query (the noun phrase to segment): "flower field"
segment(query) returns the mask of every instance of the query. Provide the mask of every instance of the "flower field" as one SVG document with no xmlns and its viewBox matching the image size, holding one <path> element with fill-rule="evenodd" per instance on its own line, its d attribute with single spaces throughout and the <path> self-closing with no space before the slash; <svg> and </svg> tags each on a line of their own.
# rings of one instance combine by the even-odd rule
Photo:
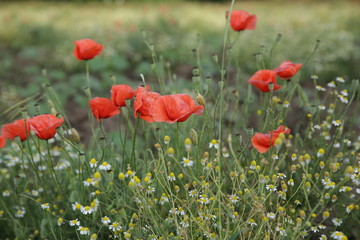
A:
<svg viewBox="0 0 360 240">
<path fill-rule="evenodd" d="M 22 49 L 26 42 L 44 37 L 43 42 L 59 41 L 48 34 L 35 30 L 24 40 L 13 41 L 8 53 L 18 52 L 19 56 L 2 60 L 2 76 L 8 85 L 1 85 L 0 114 L 0 239 L 269 239 L 360 239 L 360 113 L 359 71 L 336 74 L 326 63 L 344 65 L 357 64 L 356 40 L 351 47 L 338 45 L 332 53 L 326 44 L 337 44 L 338 35 L 330 32 L 323 48 L 323 40 L 314 40 L 303 52 L 297 48 L 303 27 L 300 20 L 282 33 L 272 32 L 270 37 L 259 33 L 267 20 L 287 26 L 279 14 L 266 17 L 267 12 L 260 9 L 258 14 L 251 3 L 233 2 L 218 6 L 214 21 L 205 11 L 210 5 L 205 5 L 203 18 L 208 18 L 215 30 L 196 23 L 203 33 L 192 36 L 185 20 L 181 22 L 171 16 L 166 5 L 156 6 L 167 20 L 152 31 L 151 22 L 144 30 L 120 21 L 113 25 L 123 39 L 109 35 L 106 31 L 80 36 L 87 24 L 73 27 L 79 31 L 74 41 L 66 39 L 49 54 L 52 45 L 38 47 L 35 43 L 27 52 Z M 12 59 L 28 70 L 19 72 L 23 78 L 22 89 L 11 90 L 11 85 L 19 81 L 6 63 Z M 3 18 L 15 18 L 10 11 L 15 5 L 7 4 L 8 12 Z M 356 38 L 344 30 L 343 41 Z M 35 64 L 26 62 L 20 53 L 34 59 Z M 41 13 L 38 20 L 23 18 L 20 22 L 41 21 Z M 59 20 L 57 27 L 69 26 Z M 51 11 L 51 20 L 60 17 Z M 143 14 L 150 14 L 145 4 Z M 60 11 L 68 6 L 59 4 Z M 264 40 L 268 44 L 255 46 Z M 185 35 L 175 32 L 178 27 Z"/>
</svg>

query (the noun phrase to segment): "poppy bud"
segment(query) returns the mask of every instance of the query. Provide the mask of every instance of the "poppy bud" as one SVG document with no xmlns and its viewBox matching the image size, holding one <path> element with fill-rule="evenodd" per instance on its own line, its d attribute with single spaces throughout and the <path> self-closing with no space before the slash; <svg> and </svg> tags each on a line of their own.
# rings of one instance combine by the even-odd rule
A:
<svg viewBox="0 0 360 240">
<path fill-rule="evenodd" d="M 93 40 L 89 39 L 83 39 L 74 42 L 75 46 L 75 48 L 73 52 L 73 54 L 77 59 L 81 61 L 84 60 L 89 60 L 95 57 L 96 56 L 101 54 L 103 49 L 103 45 L 99 44 Z"/>
<path fill-rule="evenodd" d="M 76 143 L 80 143 L 80 138 L 79 134 L 75 128 L 72 128 L 71 130 L 72 138 Z"/>
<path fill-rule="evenodd" d="M 196 98 L 197 102 L 201 105 L 205 107 L 206 103 L 202 95 L 198 94 L 197 93 Z"/>
<path fill-rule="evenodd" d="M 190 130 L 190 135 L 189 133 L 191 141 L 196 145 L 197 145 L 198 141 L 198 137 L 197 132 L 193 129 Z"/>
</svg>

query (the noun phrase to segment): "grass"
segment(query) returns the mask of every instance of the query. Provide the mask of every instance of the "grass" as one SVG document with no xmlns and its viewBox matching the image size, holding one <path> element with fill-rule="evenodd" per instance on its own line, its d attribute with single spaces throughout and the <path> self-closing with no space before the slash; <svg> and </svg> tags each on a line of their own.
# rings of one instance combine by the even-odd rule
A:
<svg viewBox="0 0 360 240">
<path fill-rule="evenodd" d="M 350 2 L 308 5 L 297 4 L 237 2 L 236 9 L 242 8 L 259 16 L 256 30 L 236 33 L 226 27 L 224 13 L 229 5 L 179 3 L 143 5 L 135 4 L 116 5 L 46 4 L 34 3 L 1 3 L 0 16 L 14 20 L 0 29 L 5 51 L 2 67 L 6 82 L 2 87 L 1 100 L 7 105 L 9 99 L 16 103 L 21 95 L 31 97 L 15 105 L 3 106 L 2 126 L 20 118 L 30 119 L 48 112 L 65 119 L 54 138 L 41 141 L 32 130 L 26 141 L 8 139 L 5 147 L 0 150 L 0 227 L 1 237 L 24 239 L 248 239 L 359 239 L 359 167 L 360 149 L 358 108 L 360 92 L 358 74 L 341 70 L 342 62 L 352 58 L 356 64 L 357 35 L 346 27 L 349 20 L 353 20 L 358 6 Z M 144 82 L 153 90 L 164 95 L 184 93 L 189 95 L 204 107 L 202 114 L 174 124 L 159 122 L 149 123 L 134 113 L 134 102 L 145 97 L 139 93 L 122 108 L 120 115 L 97 122 L 88 105 L 89 95 L 109 98 L 111 85 L 128 84 L 135 89 Z M 273 69 L 286 59 L 305 64 L 290 81 L 277 79 L 283 89 L 263 93 L 246 81 L 260 68 Z M 85 36 L 105 44 L 104 53 L 87 62 L 79 62 L 72 55 L 73 41 Z M 270 143 L 266 152 L 260 153 L 254 139 L 267 133 Z M 284 125 L 291 130 L 279 134 L 270 132 Z M 270 55 L 279 32 L 283 36 Z M 328 15 L 337 3 L 339 11 L 332 15 Z M 95 12 L 100 21 L 94 22 L 91 18 Z M 16 89 L 26 83 L 28 91 Z M 164 115 L 178 113 L 170 108 Z M 330 67 L 326 63 L 336 64 L 336 68 Z M 285 11 L 296 6 L 296 11 Z"/>
</svg>

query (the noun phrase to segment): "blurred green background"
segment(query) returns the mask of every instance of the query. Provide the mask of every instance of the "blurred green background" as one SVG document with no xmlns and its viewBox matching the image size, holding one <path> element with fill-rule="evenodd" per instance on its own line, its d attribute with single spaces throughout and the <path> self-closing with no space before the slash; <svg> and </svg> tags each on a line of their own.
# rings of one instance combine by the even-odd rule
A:
<svg viewBox="0 0 360 240">
<path fill-rule="evenodd" d="M 35 95 L 44 91 L 41 85 L 44 81 L 41 73 L 42 69 L 46 69 L 52 86 L 58 92 L 65 107 L 85 106 L 83 91 L 86 83 L 84 63 L 76 60 L 72 54 L 74 46 L 73 42 L 79 39 L 90 38 L 105 45 L 103 54 L 90 61 L 90 65 L 93 87 L 93 95 L 108 97 L 112 81 L 110 76 L 116 77 L 117 81 L 134 86 L 141 84 L 140 73 L 144 74 L 148 83 L 156 90 L 157 79 L 151 67 L 152 60 L 151 54 L 144 41 L 142 30 L 146 31 L 148 41 L 154 45 L 165 77 L 173 80 L 171 91 L 180 92 L 185 88 L 192 89 L 192 70 L 198 60 L 194 53 L 194 49 L 198 48 L 204 77 L 209 76 L 217 79 L 218 70 L 212 59 L 214 54 L 221 56 L 225 25 L 225 11 L 230 7 L 230 1 L 162 1 L 118 0 L 84 1 L 0 1 L 0 76 L 1 102 L 0 111 L 24 98 Z M 231 41 L 239 37 L 231 50 L 233 67 L 237 74 L 231 74 L 229 83 L 236 87 L 237 83 L 246 81 L 258 68 L 255 57 L 256 53 L 268 53 L 279 33 L 283 35 L 275 50 L 271 62 L 271 69 L 276 67 L 287 58 L 296 63 L 303 63 L 314 49 L 317 40 L 321 41 L 318 51 L 307 67 L 303 69 L 306 77 L 315 74 L 319 75 L 319 82 L 323 85 L 339 76 L 349 80 L 359 77 L 360 55 L 360 2 L 343 0 L 331 1 L 287 1 L 283 0 L 263 1 L 236 1 L 235 9 L 242 9 L 258 16 L 258 24 L 255 31 L 231 32 Z M 306 81 L 301 84 L 306 86 Z"/>
</svg>

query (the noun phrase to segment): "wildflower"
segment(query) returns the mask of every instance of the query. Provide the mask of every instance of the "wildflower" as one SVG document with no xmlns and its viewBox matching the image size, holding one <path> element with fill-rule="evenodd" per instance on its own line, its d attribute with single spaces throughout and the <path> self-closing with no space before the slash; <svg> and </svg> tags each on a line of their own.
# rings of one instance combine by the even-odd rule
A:
<svg viewBox="0 0 360 240">
<path fill-rule="evenodd" d="M 332 221 L 335 226 L 340 226 L 342 224 L 342 220 L 338 218 L 333 218 Z"/>
<path fill-rule="evenodd" d="M 122 228 L 118 222 L 113 222 L 110 226 L 109 224 L 109 229 L 112 231 L 120 231 Z"/>
<path fill-rule="evenodd" d="M 316 75 L 311 75 L 311 79 L 313 80 L 317 80 L 319 77 Z"/>
<path fill-rule="evenodd" d="M 95 234 L 93 234 L 90 236 L 90 240 L 97 240 L 97 234 L 93 233 Z"/>
<path fill-rule="evenodd" d="M 287 183 L 288 185 L 293 186 L 294 186 L 294 180 L 293 179 L 289 179 Z"/>
<path fill-rule="evenodd" d="M 199 203 L 205 205 L 210 203 L 210 199 L 208 198 L 207 197 L 204 193 L 203 195 L 200 195 L 200 198 L 198 200 Z"/>
<path fill-rule="evenodd" d="M 270 147 L 274 146 L 276 140 L 282 132 L 284 134 L 288 134 L 290 133 L 290 129 L 286 128 L 285 127 L 281 125 L 279 128 L 273 131 L 269 132 L 265 134 L 260 133 L 256 133 L 251 139 L 253 147 L 261 153 L 263 153 L 267 152 Z"/>
<path fill-rule="evenodd" d="M 238 197 L 235 195 L 230 195 L 230 201 L 233 203 L 237 203 L 239 201 L 239 197 Z"/>
<path fill-rule="evenodd" d="M 171 172 L 168 177 L 168 180 L 171 181 L 175 181 L 176 180 L 175 175 L 173 172 Z"/>
<path fill-rule="evenodd" d="M 285 179 L 286 177 L 287 176 L 283 173 L 278 173 L 278 177 L 281 179 Z"/>
<path fill-rule="evenodd" d="M 325 153 L 325 150 L 323 148 L 320 148 L 319 150 L 318 148 L 317 157 L 323 157 Z"/>
<path fill-rule="evenodd" d="M 92 111 L 94 117 L 100 122 L 100 119 L 113 117 L 115 115 L 120 114 L 120 110 L 114 104 L 111 100 L 106 98 L 100 97 L 96 97 L 90 100 L 89 99 L 89 104 Z"/>
<path fill-rule="evenodd" d="M 297 158 L 297 156 L 294 152 L 291 156 L 292 161 L 295 161 Z"/>
<path fill-rule="evenodd" d="M 132 99 L 135 94 L 135 91 L 133 91 L 132 87 L 129 86 L 124 84 L 119 84 L 121 85 L 113 85 L 111 89 L 111 99 L 113 102 L 115 106 L 120 107 L 126 106 L 126 100 L 128 99 Z"/>
<path fill-rule="evenodd" d="M 180 163 L 182 163 L 184 167 L 192 167 L 194 163 L 193 161 L 189 159 L 184 157 L 182 162 Z"/>
<path fill-rule="evenodd" d="M 59 119 L 55 116 L 50 114 L 44 114 L 32 118 L 28 120 L 30 127 L 31 130 L 35 132 L 35 134 L 38 138 L 43 140 L 47 140 L 54 137 L 56 133 L 56 128 L 60 126 L 61 126 L 64 121 L 64 118 Z"/>
<path fill-rule="evenodd" d="M 335 88 L 336 86 L 334 81 L 332 81 L 328 83 L 327 86 L 331 88 Z"/>
<path fill-rule="evenodd" d="M 155 192 L 155 188 L 153 187 L 148 186 L 146 191 L 149 195 L 150 194 Z"/>
<path fill-rule="evenodd" d="M 354 204 L 351 204 L 347 206 L 346 209 L 346 213 L 350 214 L 349 213 L 354 209 Z"/>
<path fill-rule="evenodd" d="M 341 91 L 340 94 L 346 97 L 348 96 L 348 91 L 345 89 Z"/>
<path fill-rule="evenodd" d="M 341 83 L 344 83 L 345 81 L 346 80 L 342 77 L 337 77 L 336 80 L 337 81 Z"/>
<path fill-rule="evenodd" d="M 338 95 L 338 97 L 342 103 L 348 104 L 349 101 L 347 97 L 342 95 Z"/>
<path fill-rule="evenodd" d="M 76 202 L 72 204 L 72 207 L 73 211 L 79 210 L 83 207 L 82 206 L 80 203 Z"/>
<path fill-rule="evenodd" d="M 123 234 L 125 239 L 130 239 L 131 237 L 131 233 L 129 232 L 124 232 Z"/>
<path fill-rule="evenodd" d="M 269 184 L 271 185 L 266 185 L 266 189 L 272 192 L 276 192 L 277 188 L 275 185 Z"/>
<path fill-rule="evenodd" d="M 58 225 L 59 226 L 60 226 L 64 224 L 64 220 L 60 217 L 60 219 L 59 217 L 57 223 Z"/>
<path fill-rule="evenodd" d="M 168 156 L 173 157 L 174 156 L 174 152 L 175 152 L 174 148 L 170 147 L 167 149 L 167 152 Z"/>
<path fill-rule="evenodd" d="M 295 200 L 294 203 L 297 205 L 301 205 L 301 202 L 299 200 Z"/>
<path fill-rule="evenodd" d="M 239 31 L 246 30 L 246 29 L 251 30 L 255 29 L 257 21 L 257 19 L 256 15 L 252 15 L 245 11 L 241 10 L 235 10 L 231 12 L 230 23 L 231 28 L 235 31 Z"/>
<path fill-rule="evenodd" d="M 12 123 L 6 124 L 1 128 L 2 137 L 14 140 L 14 138 L 18 136 L 19 137 L 21 141 L 25 141 L 29 135 L 30 130 L 30 126 L 29 125 L 25 119 L 19 119 L 21 120 L 16 120 L 16 121 Z"/>
<path fill-rule="evenodd" d="M 332 121 L 332 124 L 335 126 L 340 126 L 341 125 L 341 121 L 339 120 L 336 120 Z"/>
<path fill-rule="evenodd" d="M 168 136 L 164 136 L 164 142 L 166 145 L 170 143 L 170 137 Z"/>
<path fill-rule="evenodd" d="M 275 69 L 274 70 L 279 77 L 286 79 L 288 79 L 292 77 L 299 71 L 302 66 L 302 64 L 295 64 L 290 61 L 291 60 L 287 60 L 282 63 L 281 63 L 279 67 Z"/>
<path fill-rule="evenodd" d="M 339 240 L 343 240 L 343 236 L 344 238 L 345 236 L 342 232 L 338 231 L 336 231 L 332 233 L 331 236 L 333 239 Z"/>
<path fill-rule="evenodd" d="M 320 231 L 319 230 L 318 227 L 311 227 L 311 229 L 309 229 L 315 233 Z"/>
<path fill-rule="evenodd" d="M 41 208 L 45 210 L 51 209 L 50 208 L 50 207 L 49 203 L 43 203 L 45 204 L 41 204 Z"/>
<path fill-rule="evenodd" d="M 9 197 L 11 194 L 12 193 L 8 190 L 4 190 L 2 193 L 3 196 L 5 197 Z"/>
<path fill-rule="evenodd" d="M 275 230 L 281 234 L 279 235 L 286 236 L 287 236 L 286 230 L 284 228 L 277 226 Z"/>
<path fill-rule="evenodd" d="M 19 218 L 23 218 L 26 212 L 24 207 L 20 207 L 22 208 L 18 208 L 15 214 L 15 217 Z"/>
<path fill-rule="evenodd" d="M 326 235 L 322 234 L 319 239 L 320 240 L 327 240 L 327 239 Z"/>
<path fill-rule="evenodd" d="M 272 212 L 270 212 L 266 214 L 267 217 L 271 219 L 275 219 L 276 218 L 276 214 Z"/>
<path fill-rule="evenodd" d="M 158 97 L 155 101 L 152 110 L 152 116 L 155 122 L 166 122 L 171 123 L 178 122 L 182 122 L 186 120 L 193 114 L 200 115 L 203 113 L 204 107 L 201 105 L 196 105 L 195 101 L 188 95 L 184 94 L 176 94 L 174 95 L 167 95 Z"/>
<path fill-rule="evenodd" d="M 323 87 L 319 85 L 317 85 L 316 88 L 316 90 L 321 91 L 325 91 L 327 90 Z"/>
<path fill-rule="evenodd" d="M 80 221 L 77 219 L 73 220 L 70 220 L 69 223 L 70 226 L 80 226 Z"/>
<path fill-rule="evenodd" d="M 326 226 L 321 224 L 321 225 L 318 226 L 318 228 L 322 230 L 327 228 L 326 227 Z"/>
<path fill-rule="evenodd" d="M 250 219 L 248 222 L 248 224 L 250 224 L 252 226 L 257 226 L 257 224 L 254 219 Z"/>
<path fill-rule="evenodd" d="M 102 163 L 99 167 L 100 171 L 101 170 L 107 171 L 111 169 L 111 165 L 109 164 L 105 161 L 103 162 Z"/>
<path fill-rule="evenodd" d="M 0 149 L 4 147 L 5 147 L 6 143 L 6 138 L 4 136 L 0 136 Z"/>
<path fill-rule="evenodd" d="M 77 59 L 81 61 L 84 60 L 89 60 L 93 58 L 98 55 L 100 55 L 103 49 L 103 45 L 99 44 L 93 40 L 89 39 L 83 39 L 74 42 L 75 46 L 75 48 L 73 52 L 73 54 Z"/>
<path fill-rule="evenodd" d="M 89 206 L 84 206 L 86 207 L 82 207 L 80 210 L 82 214 L 86 215 L 90 214 L 95 210 Z"/>
<path fill-rule="evenodd" d="M 161 95 L 158 93 L 149 91 L 149 88 L 139 87 L 138 88 L 135 92 L 135 96 L 136 96 L 134 103 L 134 116 L 137 117 L 139 113 L 140 114 L 140 118 L 148 122 L 153 122 L 155 121 L 152 115 L 153 111 L 152 113 L 153 106 L 156 100 Z"/>
<path fill-rule="evenodd" d="M 109 217 L 105 216 L 101 218 L 101 222 L 106 225 L 108 225 L 111 221 Z"/>
<path fill-rule="evenodd" d="M 163 192 L 159 200 L 159 204 L 163 205 L 165 203 L 169 202 L 169 200 L 166 194 L 164 193 Z"/>
<path fill-rule="evenodd" d="M 318 106 L 319 110 L 325 110 L 327 108 L 323 105 L 320 105 Z"/>
<path fill-rule="evenodd" d="M 80 231 L 80 235 L 89 235 L 90 233 L 90 232 L 89 228 L 85 227 L 79 226 L 78 231 Z"/>
<path fill-rule="evenodd" d="M 92 158 L 89 163 L 91 168 L 96 168 L 97 167 L 97 163 L 96 159 Z"/>
<path fill-rule="evenodd" d="M 263 92 L 267 92 L 271 91 L 271 88 L 273 88 L 272 91 L 275 91 L 281 88 L 283 86 L 277 85 L 276 80 L 276 72 L 271 70 L 258 70 L 248 81 L 248 82 L 256 87 L 261 91 Z M 270 87 L 269 87 L 269 85 L 273 85 Z"/>
<path fill-rule="evenodd" d="M 218 140 L 212 139 L 210 143 L 209 144 L 209 148 L 215 147 L 213 148 L 217 149 L 219 148 L 219 143 L 216 141 Z"/>
<path fill-rule="evenodd" d="M 90 185 L 94 186 L 95 184 L 95 183 L 94 179 L 90 178 L 87 178 L 87 180 L 83 181 L 84 186 L 87 187 L 92 186 Z"/>
</svg>

